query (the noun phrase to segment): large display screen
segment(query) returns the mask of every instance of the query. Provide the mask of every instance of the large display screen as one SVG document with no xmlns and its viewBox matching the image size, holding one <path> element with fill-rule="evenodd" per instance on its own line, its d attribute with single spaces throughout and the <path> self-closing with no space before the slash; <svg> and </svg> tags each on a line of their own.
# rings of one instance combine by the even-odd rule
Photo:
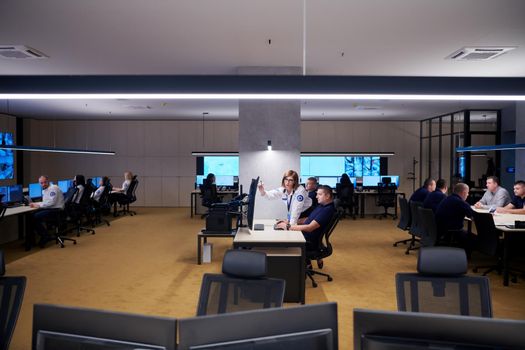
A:
<svg viewBox="0 0 525 350">
<path fill-rule="evenodd" d="M 14 179 L 14 156 L 12 150 L 6 150 L 0 149 L 0 180 L 9 179 Z M 5 132 L 0 132 L 0 144 L 5 145 L 14 145 L 13 138 L 13 134 Z"/>
<path fill-rule="evenodd" d="M 226 175 L 235 176 L 239 175 L 239 156 L 205 156 L 203 163 L 203 173 L 202 175 L 206 176 L 207 174 L 212 173 L 217 176 Z"/>
<path fill-rule="evenodd" d="M 355 157 L 333 156 L 301 156 L 301 176 L 303 180 L 310 176 L 315 176 L 328 177 L 339 176 L 344 173 L 346 173 L 351 177 L 376 176 L 380 176 L 381 164 L 379 156 L 359 156 Z"/>
<path fill-rule="evenodd" d="M 363 157 L 345 157 L 345 172 L 351 177 L 376 176 L 380 175 L 380 156 L 365 156 Z"/>
</svg>

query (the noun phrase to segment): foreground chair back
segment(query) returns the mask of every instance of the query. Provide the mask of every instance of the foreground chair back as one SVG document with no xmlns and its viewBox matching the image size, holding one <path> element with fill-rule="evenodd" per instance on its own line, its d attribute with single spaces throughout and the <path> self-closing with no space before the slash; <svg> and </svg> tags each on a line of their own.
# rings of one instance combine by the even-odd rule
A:
<svg viewBox="0 0 525 350">
<path fill-rule="evenodd" d="M 281 307 L 283 302 L 285 289 L 285 281 L 280 279 L 266 278 L 267 262 L 265 253 L 246 250 L 227 250 L 224 256 L 222 270 L 223 274 L 204 274 L 202 282 L 197 311 L 197 316 L 216 314 L 275 307 Z"/>
<path fill-rule="evenodd" d="M 467 268 L 467 259 L 464 249 L 449 247 L 422 247 L 419 252 L 417 267 L 417 273 L 396 273 L 396 288 L 398 311 L 437 313 L 469 316 L 492 317 L 492 308 L 489 281 L 487 277 L 479 276 L 466 276 Z"/>
<path fill-rule="evenodd" d="M 14 277 L 4 277 L 5 267 L 3 258 L 3 254 L 0 250 L 0 350 L 7 350 L 9 346 L 12 337 L 22 304 L 26 283 L 26 278 L 22 276 Z"/>
</svg>

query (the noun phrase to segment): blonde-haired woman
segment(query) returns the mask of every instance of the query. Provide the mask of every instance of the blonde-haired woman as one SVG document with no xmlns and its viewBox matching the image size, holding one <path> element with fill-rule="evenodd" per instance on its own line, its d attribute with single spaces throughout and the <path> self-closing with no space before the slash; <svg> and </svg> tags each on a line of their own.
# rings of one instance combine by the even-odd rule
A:
<svg viewBox="0 0 525 350">
<path fill-rule="evenodd" d="M 109 200 L 111 204 L 113 204 L 114 211 L 113 215 L 117 217 L 117 202 L 121 199 L 126 197 L 126 193 L 130 185 L 133 178 L 133 175 L 131 171 L 126 171 L 124 174 L 124 181 L 122 185 L 122 187 L 113 187 L 112 191 L 109 196 Z"/>
<path fill-rule="evenodd" d="M 262 183 L 259 184 L 258 188 L 260 192 L 261 196 L 271 200 L 280 199 L 286 207 L 288 212 L 287 221 L 291 226 L 297 224 L 300 214 L 312 205 L 312 201 L 304 187 L 299 184 L 299 177 L 296 171 L 292 170 L 289 170 L 284 173 L 282 178 L 281 187 L 271 190 L 266 191 Z"/>
</svg>

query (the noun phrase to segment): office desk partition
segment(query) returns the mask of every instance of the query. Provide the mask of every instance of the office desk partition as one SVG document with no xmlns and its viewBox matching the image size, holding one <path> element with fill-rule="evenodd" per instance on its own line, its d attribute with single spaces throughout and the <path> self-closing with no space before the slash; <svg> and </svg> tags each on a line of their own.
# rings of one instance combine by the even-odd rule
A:
<svg viewBox="0 0 525 350">
<path fill-rule="evenodd" d="M 264 224 L 264 230 L 250 230 L 244 227 L 239 229 L 234 239 L 233 245 L 235 249 L 244 248 L 300 248 L 300 262 L 297 271 L 299 278 L 287 280 L 287 288 L 299 290 L 299 294 L 296 299 L 284 301 L 290 301 L 301 302 L 303 305 L 305 301 L 305 241 L 303 234 L 299 231 L 275 230 L 272 228 L 276 220 L 255 220 L 259 224 Z M 297 281 L 298 286 L 288 286 L 289 280 Z M 270 275 L 269 277 L 274 277 Z"/>
<path fill-rule="evenodd" d="M 200 190 L 196 189 L 198 190 L 193 190 L 190 195 L 190 217 L 193 218 L 195 214 L 196 215 L 205 214 L 203 213 L 198 212 L 198 198 L 200 195 Z M 217 191 L 218 196 L 231 196 L 231 198 L 235 197 L 238 193 L 238 190 L 227 190 L 223 191 Z"/>
</svg>

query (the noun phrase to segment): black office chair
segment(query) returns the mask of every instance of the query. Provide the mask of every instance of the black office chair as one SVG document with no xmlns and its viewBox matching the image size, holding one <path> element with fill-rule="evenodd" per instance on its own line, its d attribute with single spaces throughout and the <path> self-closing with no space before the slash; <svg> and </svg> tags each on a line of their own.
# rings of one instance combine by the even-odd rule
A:
<svg viewBox="0 0 525 350">
<path fill-rule="evenodd" d="M 65 204 L 65 211 L 67 215 L 66 220 L 67 221 L 73 224 L 73 227 L 65 230 L 64 233 L 76 231 L 78 238 L 83 230 L 94 235 L 97 232 L 93 229 L 92 214 L 93 210 L 91 198 L 91 189 L 89 186 L 85 186 L 81 197 L 79 203 L 77 203 L 70 201 Z M 85 224 L 88 224 L 92 227 L 85 226 L 82 222 L 85 217 Z"/>
<path fill-rule="evenodd" d="M 419 208 L 423 206 L 423 203 L 414 201 L 409 201 L 409 205 L 411 216 L 411 224 L 409 229 L 409 233 L 413 236 L 404 254 L 409 254 L 410 250 L 414 250 L 419 249 L 419 246 L 416 246 L 416 243 L 420 243 L 420 239 L 423 234 L 423 230 L 421 226 L 419 212 Z"/>
<path fill-rule="evenodd" d="M 420 242 L 421 246 L 428 247 L 434 246 L 437 244 L 438 236 L 438 230 L 435 218 L 435 214 L 431 209 L 420 207 L 418 208 L 419 214 L 419 222 L 421 229 L 422 234 L 420 238 Z"/>
<path fill-rule="evenodd" d="M 126 192 L 124 196 L 119 196 L 117 202 L 123 208 L 117 212 L 117 215 L 121 215 L 120 214 L 133 216 L 137 214 L 134 210 L 130 210 L 129 206 L 136 201 L 136 190 L 138 186 L 139 182 L 136 175 L 134 175 Z"/>
<path fill-rule="evenodd" d="M 394 219 L 393 220 L 397 219 L 397 215 L 394 213 L 389 213 L 388 210 L 390 208 L 395 208 L 396 204 L 396 192 L 395 194 L 396 189 L 395 184 L 387 183 L 379 183 L 377 189 L 378 193 L 376 197 L 376 207 L 384 207 L 384 212 L 379 215 L 374 215 L 380 219 L 390 216 Z"/>
<path fill-rule="evenodd" d="M 333 251 L 332 245 L 330 242 L 330 237 L 338 223 L 343 214 L 343 210 L 337 210 L 334 214 L 329 224 L 328 224 L 319 241 L 319 246 L 314 250 L 306 250 L 306 257 L 309 261 L 323 259 L 331 255 Z M 309 265 L 306 270 L 306 276 L 311 280 L 313 288 L 317 288 L 317 284 L 313 276 L 316 275 L 320 275 L 326 277 L 328 281 L 332 281 L 334 279 L 328 274 L 319 272 L 313 269 L 312 265 Z M 318 267 L 322 269 L 322 265 Z"/>
<path fill-rule="evenodd" d="M 404 197 L 399 197 L 400 218 L 397 227 L 402 230 L 405 231 L 409 231 L 411 223 L 411 218 L 409 206 L 407 199 Z M 397 241 L 393 243 L 393 247 L 397 247 L 397 245 L 401 243 L 406 244 L 412 240 L 412 235 L 411 238 L 406 239 Z"/>
<path fill-rule="evenodd" d="M 5 277 L 5 265 L 3 253 L 4 252 L 0 251 L 0 350 L 7 350 L 9 346 L 12 337 L 22 304 L 26 283 L 26 277 L 22 276 L 13 276 Z"/>
<path fill-rule="evenodd" d="M 202 206 L 207 207 L 208 211 L 201 216 L 202 219 L 208 216 L 209 210 L 212 206 L 217 203 L 222 203 L 222 197 L 218 196 L 216 186 L 215 184 L 210 184 L 206 183 L 199 185 L 201 201 Z"/>
<path fill-rule="evenodd" d="M 285 289 L 285 281 L 280 279 L 266 278 L 267 268 L 267 261 L 265 253 L 246 250 L 229 250 L 224 254 L 222 269 L 223 274 L 204 274 L 201 287 L 198 304 L 197 316 L 275 307 L 281 307 L 283 302 Z"/>
<path fill-rule="evenodd" d="M 355 185 L 351 184 L 344 186 L 340 184 L 336 184 L 337 200 L 337 208 L 342 208 L 342 218 L 346 217 L 346 211 L 347 209 L 349 214 L 354 220 L 356 219 L 354 207 L 355 206 L 354 199 L 354 186 Z"/>
<path fill-rule="evenodd" d="M 93 212 L 93 221 L 95 225 L 100 225 L 98 224 L 104 223 L 108 226 L 110 226 L 110 222 L 101 216 L 105 213 L 109 213 L 111 210 L 111 204 L 109 199 L 112 188 L 111 184 L 107 183 L 104 187 L 104 189 L 98 201 L 91 199 L 91 203 Z"/>
<path fill-rule="evenodd" d="M 422 312 L 484 317 L 492 317 L 492 307 L 489 281 L 487 277 L 479 276 L 466 276 L 467 268 L 467 258 L 464 249 L 449 247 L 422 247 L 419 252 L 417 267 L 417 273 L 396 273 L 396 290 L 398 311 Z"/>
<path fill-rule="evenodd" d="M 497 264 L 481 266 L 474 266 L 472 271 L 476 273 L 480 269 L 487 269 L 481 274 L 484 276 L 493 271 L 497 271 L 501 275 L 503 268 L 503 260 L 502 253 L 503 255 L 502 243 L 500 239 L 500 232 L 495 226 L 492 214 L 488 213 L 479 213 L 473 210 L 473 219 L 476 229 L 477 234 L 476 239 L 476 250 L 483 254 L 497 258 Z M 522 271 L 513 269 L 509 269 L 511 276 L 511 280 L 513 283 L 517 283 L 517 277 L 515 273 L 522 273 Z"/>
</svg>

